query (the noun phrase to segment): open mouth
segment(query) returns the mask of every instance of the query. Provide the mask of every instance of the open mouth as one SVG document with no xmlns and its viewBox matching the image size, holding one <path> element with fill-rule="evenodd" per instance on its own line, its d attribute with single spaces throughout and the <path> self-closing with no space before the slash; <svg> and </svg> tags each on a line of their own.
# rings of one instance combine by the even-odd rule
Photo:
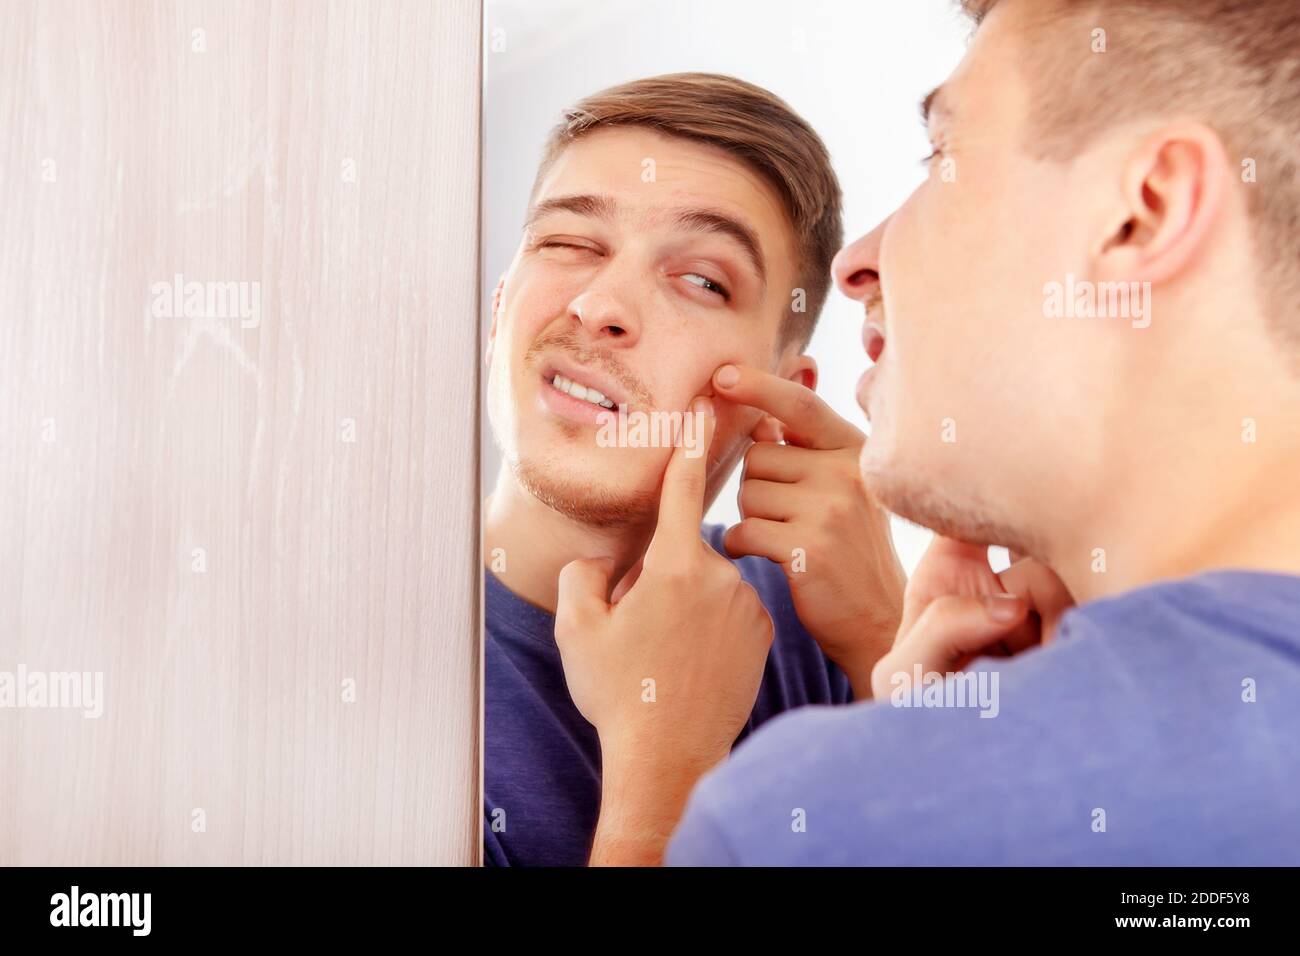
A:
<svg viewBox="0 0 1300 956">
<path fill-rule="evenodd" d="M 866 321 L 863 328 L 863 343 L 868 357 L 872 363 L 877 363 L 885 350 L 886 341 L 883 328 L 879 323 L 872 321 Z"/>
<path fill-rule="evenodd" d="M 598 381 L 599 376 L 593 373 L 588 374 L 576 369 L 567 369 L 563 372 L 554 367 L 547 367 L 543 373 L 543 377 L 552 388 L 575 399 L 606 409 L 615 409 L 618 404 L 618 397 L 608 394 L 608 386 L 602 381 Z"/>
<path fill-rule="evenodd" d="M 615 406 L 614 402 L 597 389 L 579 384 L 557 373 L 549 382 L 552 387 L 573 397 L 612 410 Z"/>
</svg>

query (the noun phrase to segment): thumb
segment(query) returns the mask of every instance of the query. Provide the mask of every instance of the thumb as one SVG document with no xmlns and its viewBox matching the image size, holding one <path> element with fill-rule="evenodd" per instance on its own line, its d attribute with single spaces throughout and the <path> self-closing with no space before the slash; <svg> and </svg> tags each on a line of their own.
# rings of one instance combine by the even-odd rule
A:
<svg viewBox="0 0 1300 956">
<path fill-rule="evenodd" d="M 578 621 L 591 620 L 608 612 L 609 605 L 606 599 L 614 563 L 610 558 L 577 559 L 568 563 L 561 570 L 558 581 L 557 620 L 557 632 L 562 621 Z"/>
<path fill-rule="evenodd" d="M 887 688 L 894 673 L 910 674 L 918 663 L 923 672 L 947 673 L 960 670 L 982 650 L 1016 629 L 1025 619 L 1029 608 L 1022 598 L 1006 595 L 961 596 L 949 595 L 934 600 L 919 617 L 914 625 L 878 664 L 871 683 L 878 694 L 882 685 Z"/>
</svg>

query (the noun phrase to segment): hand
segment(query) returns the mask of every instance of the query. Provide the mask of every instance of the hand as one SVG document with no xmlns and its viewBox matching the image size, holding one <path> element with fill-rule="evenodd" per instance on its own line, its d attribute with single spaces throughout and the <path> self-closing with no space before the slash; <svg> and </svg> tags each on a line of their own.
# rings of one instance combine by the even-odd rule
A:
<svg viewBox="0 0 1300 956">
<path fill-rule="evenodd" d="M 1052 639 L 1061 615 L 1075 604 L 1072 597 L 1056 574 L 1035 559 L 1019 559 L 998 575 L 988 566 L 987 549 L 937 535 L 909 582 L 905 596 L 903 621 L 892 649 L 877 663 L 872 675 L 874 697 L 887 699 L 895 687 L 895 675 L 905 674 L 909 685 L 917 664 L 923 673 L 946 674 L 962 670 L 978 655 L 1010 656 Z"/>
<path fill-rule="evenodd" d="M 733 402 L 755 407 L 774 419 L 787 444 L 759 440 L 747 451 L 739 498 L 742 521 L 728 530 L 723 543 L 731 556 L 760 555 L 782 565 L 800 621 L 830 659 L 846 673 L 859 700 L 870 696 L 872 667 L 889 648 L 900 623 L 906 577 L 894 551 L 887 513 L 876 504 L 862 480 L 858 461 L 866 437 L 803 385 L 751 367 L 725 366 L 713 376 L 716 393 Z M 773 435 L 772 422 L 765 419 L 754 433 Z"/>
<path fill-rule="evenodd" d="M 773 636 L 772 622 L 754 589 L 740 578 L 739 570 L 700 538 L 707 479 L 707 451 L 715 425 L 711 401 L 698 397 L 691 410 L 706 412 L 701 454 L 693 459 L 677 447 L 665 470 L 655 531 L 634 582 L 614 605 L 609 603 L 611 566 L 602 560 L 578 560 L 564 566 L 559 579 L 556 637 L 570 694 L 578 710 L 597 728 L 602 752 L 602 806 L 591 863 L 657 863 L 696 780 L 725 757 L 753 709 Z"/>
</svg>

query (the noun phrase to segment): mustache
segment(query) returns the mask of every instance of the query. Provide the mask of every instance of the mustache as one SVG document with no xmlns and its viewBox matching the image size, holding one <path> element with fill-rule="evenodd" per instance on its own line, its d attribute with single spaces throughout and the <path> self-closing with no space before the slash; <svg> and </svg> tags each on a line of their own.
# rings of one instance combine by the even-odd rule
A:
<svg viewBox="0 0 1300 956">
<path fill-rule="evenodd" d="M 577 333 L 570 331 L 540 337 L 528 348 L 523 359 L 527 364 L 549 351 L 564 351 L 577 363 L 587 367 L 597 368 L 616 381 L 637 404 L 652 408 L 656 407 L 652 393 L 641 381 L 615 358 L 610 350 L 579 345 Z"/>
</svg>

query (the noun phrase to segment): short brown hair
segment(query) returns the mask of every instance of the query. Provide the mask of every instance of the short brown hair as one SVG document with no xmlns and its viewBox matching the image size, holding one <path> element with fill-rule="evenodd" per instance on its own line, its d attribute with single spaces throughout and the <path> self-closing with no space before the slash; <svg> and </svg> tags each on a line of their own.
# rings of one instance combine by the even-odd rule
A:
<svg viewBox="0 0 1300 956">
<path fill-rule="evenodd" d="M 536 182 L 540 182 L 558 155 L 576 139 L 597 129 L 620 126 L 644 126 L 666 135 L 709 144 L 730 153 L 770 184 L 782 199 L 792 226 L 802 303 L 790 292 L 791 302 L 783 321 L 779 345 L 796 342 L 801 349 L 807 345 L 830 288 L 830 265 L 842 242 L 841 191 L 823 142 L 809 124 L 770 91 L 733 77 L 706 73 L 676 73 L 641 79 L 599 91 L 569 108 L 547 138 Z"/>
<path fill-rule="evenodd" d="M 1300 323 L 1294 320 L 1294 303 L 1300 294 L 1300 167 L 1295 150 L 1300 139 L 1300 9 L 1294 0 L 1143 0 L 1033 0 L 1030 33 L 1058 37 L 1082 27 L 1087 30 L 1069 41 L 1081 52 L 1076 58 L 1063 54 L 1063 43 L 1032 42 L 1021 65 L 1034 91 L 1030 122 L 1030 154 L 1063 161 L 1077 154 L 1095 136 L 1115 124 L 1158 115 L 1195 117 L 1215 128 L 1230 156 L 1253 161 L 1258 175 L 1267 178 L 1267 187 L 1251 186 L 1246 194 L 1264 293 L 1277 334 L 1300 348 Z M 962 7 L 977 25 L 999 0 L 962 0 Z M 1089 54 L 1088 33 L 1098 27 L 1106 29 L 1107 49 L 1103 55 Z"/>
</svg>

